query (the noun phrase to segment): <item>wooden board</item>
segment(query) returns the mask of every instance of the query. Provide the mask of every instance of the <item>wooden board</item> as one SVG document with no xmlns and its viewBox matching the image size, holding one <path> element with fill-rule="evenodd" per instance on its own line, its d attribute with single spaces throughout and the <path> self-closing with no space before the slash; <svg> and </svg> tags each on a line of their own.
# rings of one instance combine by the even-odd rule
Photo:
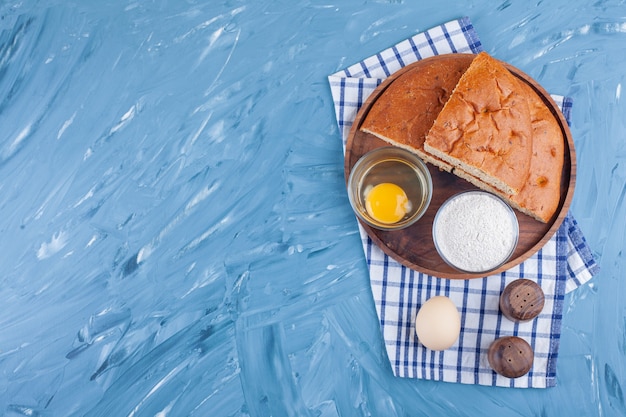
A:
<svg viewBox="0 0 626 417">
<path fill-rule="evenodd" d="M 473 274 L 460 272 L 447 265 L 437 252 L 432 237 L 432 226 L 435 214 L 445 200 L 456 193 L 477 188 L 468 182 L 428 163 L 433 182 L 433 194 L 431 204 L 422 218 L 413 225 L 405 229 L 394 231 L 382 231 L 361 223 L 370 238 L 388 255 L 402 264 L 417 271 L 442 278 L 465 279 L 484 277 L 484 274 Z M 513 66 L 505 64 L 511 73 L 533 88 L 546 104 L 561 127 L 565 148 L 565 154 L 561 185 L 561 195 L 559 207 L 553 221 L 545 224 L 515 210 L 520 228 L 520 233 L 517 248 L 509 261 L 489 275 L 501 272 L 517 265 L 536 253 L 555 233 L 567 214 L 574 192 L 576 169 L 574 145 L 566 120 L 557 105 L 546 91 L 532 78 Z M 348 137 L 345 156 L 345 176 L 346 182 L 352 168 L 359 158 L 370 150 L 389 144 L 370 134 L 361 131 L 360 127 L 372 105 L 391 83 L 403 74 L 419 66 L 431 66 L 444 59 L 467 59 L 467 54 L 447 54 L 424 59 L 405 67 L 391 75 L 371 94 L 358 112 Z"/>
</svg>

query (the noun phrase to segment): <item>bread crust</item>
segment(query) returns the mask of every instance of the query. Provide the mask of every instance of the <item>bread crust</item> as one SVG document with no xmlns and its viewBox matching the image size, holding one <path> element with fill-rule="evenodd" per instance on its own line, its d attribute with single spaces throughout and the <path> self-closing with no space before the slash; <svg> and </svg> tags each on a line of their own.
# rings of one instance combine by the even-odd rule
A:
<svg viewBox="0 0 626 417">
<path fill-rule="evenodd" d="M 506 196 L 511 205 L 517 209 L 545 223 L 551 220 L 558 208 L 560 202 L 561 188 L 561 180 L 565 156 L 565 144 L 560 126 L 551 111 L 530 86 L 524 83 L 520 83 L 523 90 L 527 90 L 526 94 L 529 98 L 529 102 L 533 139 L 532 154 L 529 175 L 522 189 L 516 195 Z"/>
<path fill-rule="evenodd" d="M 462 75 L 466 72 L 475 57 L 473 54 L 459 54 L 455 59 L 441 60 L 430 66 L 419 66 L 403 74 L 392 83 L 381 95 L 371 107 L 360 128 L 363 131 L 370 133 L 391 144 L 408 150 L 415 153 L 425 161 L 434 164 L 447 171 L 451 171 L 453 166 L 424 151 L 424 143 L 426 135 L 449 98 Z"/>
<path fill-rule="evenodd" d="M 449 99 L 436 119 L 426 137 L 424 147 L 425 151 L 478 178 L 482 181 L 507 194 L 517 194 L 525 183 L 529 173 L 532 148 L 532 136 L 528 100 L 522 92 L 519 81 L 501 62 L 483 52 L 476 56 L 467 71 L 463 74 Z"/>
</svg>

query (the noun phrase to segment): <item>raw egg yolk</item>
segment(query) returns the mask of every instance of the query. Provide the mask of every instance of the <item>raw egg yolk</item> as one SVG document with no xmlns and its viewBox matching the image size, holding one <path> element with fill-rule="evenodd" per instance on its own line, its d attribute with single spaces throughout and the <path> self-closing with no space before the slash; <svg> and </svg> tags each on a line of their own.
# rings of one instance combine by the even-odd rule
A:
<svg viewBox="0 0 626 417">
<path fill-rule="evenodd" d="M 410 204 L 406 194 L 402 188 L 395 184 L 391 183 L 380 183 L 372 188 L 367 194 L 365 198 L 366 202 L 366 209 L 369 215 L 376 220 L 382 223 L 389 224 L 395 223 L 401 220 L 409 210 Z"/>
</svg>

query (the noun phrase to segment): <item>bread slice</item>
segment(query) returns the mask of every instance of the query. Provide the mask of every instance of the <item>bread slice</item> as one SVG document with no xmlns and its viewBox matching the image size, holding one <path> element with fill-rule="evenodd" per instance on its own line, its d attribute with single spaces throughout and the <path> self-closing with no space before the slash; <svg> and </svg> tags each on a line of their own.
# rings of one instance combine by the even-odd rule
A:
<svg viewBox="0 0 626 417">
<path fill-rule="evenodd" d="M 529 174 L 526 181 L 518 193 L 514 195 L 507 194 L 484 182 L 459 168 L 454 168 L 452 173 L 466 180 L 477 187 L 500 196 L 516 209 L 525 214 L 543 223 L 549 222 L 557 212 L 561 196 L 561 182 L 565 151 L 565 142 L 560 126 L 555 117 L 540 97 L 528 84 L 521 82 L 520 87 L 528 98 L 532 131 L 532 153 Z"/>
<path fill-rule="evenodd" d="M 425 151 L 477 178 L 481 181 L 509 195 L 516 195 L 524 185 L 529 174 L 532 145 L 532 131 L 528 101 L 517 78 L 500 62 L 483 51 L 476 56 L 467 70 L 461 77 L 452 94 L 441 111 L 427 134 L 424 145 Z"/>
<path fill-rule="evenodd" d="M 427 65 L 418 65 L 395 79 L 377 99 L 372 105 L 360 128 L 361 130 L 372 134 L 388 143 L 408 150 L 416 154 L 425 161 L 436 165 L 449 172 L 453 169 L 451 165 L 424 151 L 424 143 L 426 135 L 449 98 L 462 75 L 469 67 L 476 55 L 470 54 L 457 54 L 453 56 L 441 56 Z"/>
</svg>

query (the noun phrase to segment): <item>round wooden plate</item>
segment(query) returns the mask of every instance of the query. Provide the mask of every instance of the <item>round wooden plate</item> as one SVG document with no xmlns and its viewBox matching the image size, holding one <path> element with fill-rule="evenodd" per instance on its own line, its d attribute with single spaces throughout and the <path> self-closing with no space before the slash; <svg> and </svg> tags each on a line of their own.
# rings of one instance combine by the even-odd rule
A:
<svg viewBox="0 0 626 417">
<path fill-rule="evenodd" d="M 459 192 L 477 188 L 468 182 L 428 163 L 429 170 L 432 176 L 434 189 L 431 203 L 425 215 L 417 222 L 408 228 L 396 231 L 382 231 L 361 223 L 368 235 L 386 254 L 407 267 L 437 277 L 453 279 L 466 279 L 484 277 L 486 274 L 473 274 L 460 272 L 446 264 L 437 253 L 432 237 L 432 226 L 434 217 L 441 204 L 449 197 Z M 561 127 L 565 148 L 565 154 L 561 185 L 561 195 L 559 207 L 552 221 L 548 223 L 542 223 L 515 210 L 520 229 L 518 245 L 510 260 L 499 268 L 488 273 L 492 275 L 510 269 L 527 259 L 539 250 L 555 233 L 567 214 L 574 192 L 576 167 L 574 145 L 566 120 L 557 105 L 546 91 L 532 78 L 513 66 L 505 63 L 510 72 L 532 88 L 543 100 Z M 428 66 L 444 59 L 467 59 L 467 54 L 447 54 L 424 59 L 409 65 L 391 75 L 370 95 L 357 114 L 347 141 L 345 157 L 345 178 L 348 178 L 352 168 L 359 158 L 370 150 L 389 144 L 368 133 L 361 131 L 360 127 L 372 105 L 392 82 L 406 72 L 417 66 Z"/>
</svg>

